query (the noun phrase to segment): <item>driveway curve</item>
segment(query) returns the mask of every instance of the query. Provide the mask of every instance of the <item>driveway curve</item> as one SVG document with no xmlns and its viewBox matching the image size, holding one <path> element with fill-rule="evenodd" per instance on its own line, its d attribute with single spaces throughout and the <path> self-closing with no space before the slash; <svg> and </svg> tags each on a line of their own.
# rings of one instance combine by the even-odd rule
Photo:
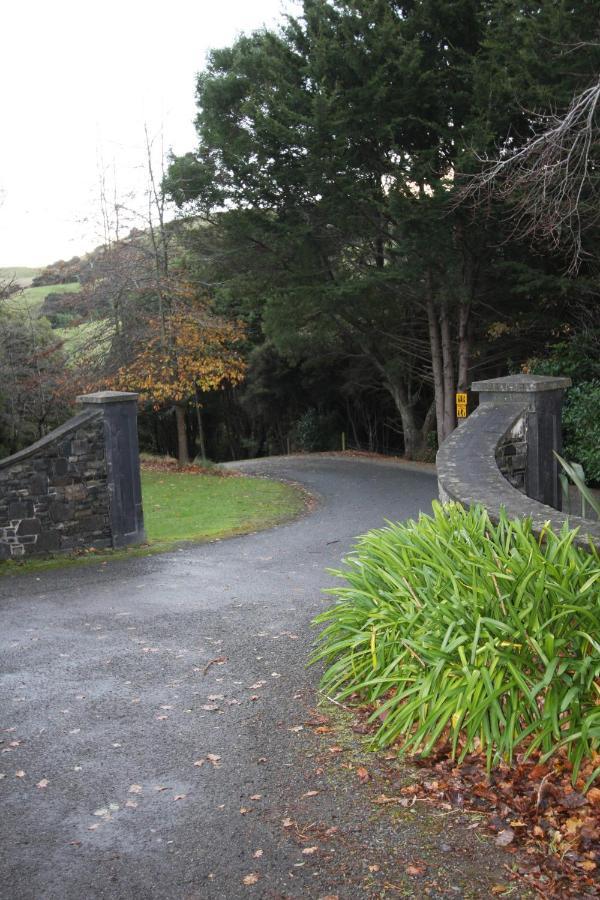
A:
<svg viewBox="0 0 600 900">
<path fill-rule="evenodd" d="M 317 727 L 335 706 L 316 712 L 318 672 L 305 666 L 313 637 L 309 622 L 328 603 L 321 590 L 332 581 L 325 569 L 337 565 L 357 535 L 390 519 L 405 519 L 428 509 L 437 491 L 434 473 L 371 461 L 329 457 L 270 459 L 243 465 L 248 472 L 300 482 L 320 498 L 313 513 L 277 529 L 204 545 L 188 545 L 167 554 L 0 579 L 1 723 L 0 765 L 1 831 L 0 896 L 12 900 L 107 898 L 344 898 L 393 896 L 407 859 L 433 851 L 429 883 L 409 884 L 406 896 L 486 896 L 494 854 L 460 842 L 435 858 L 443 823 L 373 819 L 370 800 L 340 768 L 335 778 L 321 762 L 328 754 L 328 725 Z M 478 853 L 477 874 L 464 876 L 467 858 Z"/>
</svg>

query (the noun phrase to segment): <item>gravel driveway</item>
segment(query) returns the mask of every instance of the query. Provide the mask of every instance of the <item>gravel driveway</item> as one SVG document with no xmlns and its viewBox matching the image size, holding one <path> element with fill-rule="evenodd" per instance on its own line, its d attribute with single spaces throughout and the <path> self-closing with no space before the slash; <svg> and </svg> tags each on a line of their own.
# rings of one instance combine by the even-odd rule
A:
<svg viewBox="0 0 600 900">
<path fill-rule="evenodd" d="M 330 457 L 291 457 L 246 464 L 246 471 L 300 482 L 319 498 L 315 509 L 298 521 L 272 530 L 205 545 L 187 546 L 167 554 L 0 579 L 1 832 L 0 896 L 8 900 L 114 898 L 341 898 L 404 896 L 489 896 L 489 885 L 498 880 L 496 851 L 447 819 L 424 813 L 395 817 L 373 805 L 373 786 L 358 784 L 352 760 L 365 757 L 358 737 L 345 733 L 332 704 L 316 709 L 318 672 L 305 666 L 311 643 L 310 619 L 328 602 L 321 590 L 333 580 L 324 570 L 338 562 L 358 534 L 389 519 L 403 519 L 428 509 L 437 489 L 433 472 L 371 461 Z M 416 858 L 425 860 L 427 877 L 408 878 L 405 867 Z M 345 741 L 339 753 L 329 749 Z"/>
</svg>

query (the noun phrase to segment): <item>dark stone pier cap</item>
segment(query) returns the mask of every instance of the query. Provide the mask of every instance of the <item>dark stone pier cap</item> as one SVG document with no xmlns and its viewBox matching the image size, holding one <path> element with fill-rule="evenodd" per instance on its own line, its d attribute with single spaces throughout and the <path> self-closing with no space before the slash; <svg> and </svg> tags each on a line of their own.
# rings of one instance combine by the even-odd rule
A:
<svg viewBox="0 0 600 900">
<path fill-rule="evenodd" d="M 579 528 L 578 544 L 589 547 L 590 540 L 600 549 L 600 525 L 576 516 L 567 516 L 559 511 L 558 464 L 552 451 L 562 449 L 560 417 L 564 391 L 571 383 L 570 379 L 545 376 L 516 375 L 472 383 L 472 390 L 480 394 L 480 406 L 449 437 L 440 447 L 437 457 L 438 481 L 441 501 L 455 501 L 467 506 L 478 504 L 485 506 L 493 521 L 497 521 L 502 506 L 510 518 L 530 517 L 538 535 L 547 522 L 558 531 L 567 520 L 571 528 Z M 499 465 L 508 451 L 523 456 L 524 481 L 523 490 L 518 490 L 503 474 Z"/>
<path fill-rule="evenodd" d="M 113 546 L 117 548 L 144 542 L 146 538 L 144 532 L 137 424 L 137 392 L 101 391 L 77 397 L 77 402 L 85 408 L 101 410 L 104 422 L 105 446 Z"/>
</svg>

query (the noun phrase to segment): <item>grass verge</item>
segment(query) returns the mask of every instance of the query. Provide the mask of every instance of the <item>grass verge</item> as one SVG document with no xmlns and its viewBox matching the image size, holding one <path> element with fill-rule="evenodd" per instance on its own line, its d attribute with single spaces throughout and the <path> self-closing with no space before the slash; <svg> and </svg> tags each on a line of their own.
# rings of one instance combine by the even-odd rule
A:
<svg viewBox="0 0 600 900">
<path fill-rule="evenodd" d="M 258 531 L 289 521 L 301 514 L 306 507 L 307 494 L 298 486 L 271 480 L 245 476 L 223 476 L 220 470 L 210 474 L 191 471 L 181 472 L 172 469 L 158 470 L 142 468 L 142 487 L 145 524 L 148 542 L 141 546 L 115 551 L 90 551 L 74 555 L 0 563 L 0 574 L 31 573 L 75 565 L 151 555 L 167 551 L 184 542 L 204 542 Z"/>
</svg>

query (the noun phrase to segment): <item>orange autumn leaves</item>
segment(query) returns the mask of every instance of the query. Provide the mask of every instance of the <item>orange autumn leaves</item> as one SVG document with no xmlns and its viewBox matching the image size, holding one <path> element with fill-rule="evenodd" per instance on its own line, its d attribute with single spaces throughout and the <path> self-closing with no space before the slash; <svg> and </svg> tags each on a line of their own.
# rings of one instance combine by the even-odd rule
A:
<svg viewBox="0 0 600 900">
<path fill-rule="evenodd" d="M 239 323 L 227 321 L 205 313 L 173 312 L 163 318 L 157 317 L 147 320 L 147 338 L 131 362 L 121 367 L 111 381 L 111 387 L 120 390 L 134 390 L 139 392 L 141 400 L 150 401 L 157 407 L 170 403 L 183 403 L 197 393 L 220 389 L 228 384 L 239 384 L 245 376 L 246 366 L 240 349 L 244 336 L 244 329 Z"/>
</svg>

